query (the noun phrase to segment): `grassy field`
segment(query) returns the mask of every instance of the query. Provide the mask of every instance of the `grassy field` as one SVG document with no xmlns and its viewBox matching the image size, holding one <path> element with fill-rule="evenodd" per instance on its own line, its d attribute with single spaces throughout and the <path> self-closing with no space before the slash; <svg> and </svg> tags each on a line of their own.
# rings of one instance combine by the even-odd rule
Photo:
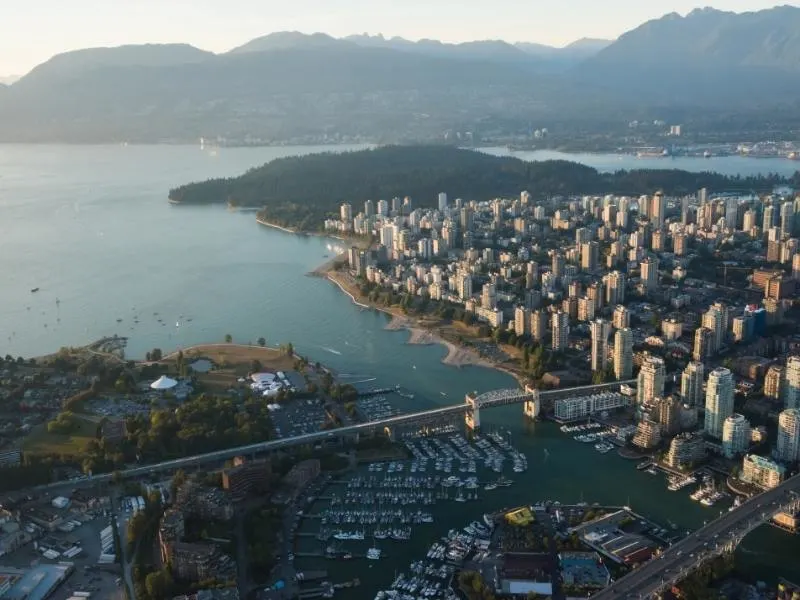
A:
<svg viewBox="0 0 800 600">
<path fill-rule="evenodd" d="M 23 445 L 23 451 L 28 454 L 41 455 L 66 455 L 70 456 L 83 454 L 89 441 L 95 438 L 100 419 L 91 417 L 86 415 L 76 414 L 73 419 L 77 428 L 70 434 L 59 434 L 47 432 L 47 422 L 36 426 L 25 439 Z"/>
<path fill-rule="evenodd" d="M 275 349 L 248 345 L 233 344 L 210 344 L 192 347 L 184 350 L 184 358 L 187 363 L 203 358 L 211 361 L 215 365 L 215 369 L 208 373 L 196 373 L 197 380 L 209 390 L 221 392 L 237 385 L 237 379 L 247 375 L 251 370 L 253 361 L 258 360 L 263 370 L 272 372 L 293 370 L 295 359 Z M 162 363 L 174 365 L 177 355 L 173 353 L 163 359 Z"/>
</svg>

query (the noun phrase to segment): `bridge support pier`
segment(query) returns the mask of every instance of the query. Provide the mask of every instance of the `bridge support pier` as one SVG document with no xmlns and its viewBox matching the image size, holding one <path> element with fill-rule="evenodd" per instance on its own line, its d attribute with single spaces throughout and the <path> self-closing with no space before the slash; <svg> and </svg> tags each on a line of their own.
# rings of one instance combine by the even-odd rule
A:
<svg viewBox="0 0 800 600">
<path fill-rule="evenodd" d="M 477 393 L 471 393 L 466 395 L 466 403 L 468 407 L 465 412 L 465 422 L 467 430 L 471 432 L 479 431 L 481 425 L 480 422 L 480 408 L 477 399 Z"/>
<path fill-rule="evenodd" d="M 525 388 L 525 393 L 530 396 L 523 402 L 523 410 L 524 416 L 530 419 L 536 419 L 540 413 L 541 407 L 541 403 L 538 390 L 526 385 Z"/>
</svg>

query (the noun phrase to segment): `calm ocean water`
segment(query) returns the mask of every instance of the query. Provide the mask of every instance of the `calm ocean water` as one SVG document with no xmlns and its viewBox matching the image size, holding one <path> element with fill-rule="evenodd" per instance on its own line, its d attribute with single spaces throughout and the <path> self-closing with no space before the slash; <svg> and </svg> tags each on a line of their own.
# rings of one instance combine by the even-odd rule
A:
<svg viewBox="0 0 800 600">
<path fill-rule="evenodd" d="M 310 147 L 292 148 L 223 149 L 216 156 L 188 146 L 0 146 L 0 354 L 31 356 L 52 352 L 65 345 L 80 345 L 113 333 L 129 337 L 128 356 L 136 359 L 155 346 L 167 350 L 204 342 L 221 342 L 229 332 L 235 341 L 250 342 L 263 335 L 272 345 L 291 341 L 299 351 L 344 373 L 374 377 L 378 385 L 402 384 L 416 393 L 414 400 L 401 400 L 407 410 L 458 401 L 469 391 L 515 386 L 512 377 L 481 367 L 458 369 L 440 364 L 446 350 L 437 346 L 408 346 L 408 333 L 385 331 L 386 316 L 356 307 L 330 283 L 305 274 L 326 260 L 332 240 L 292 235 L 256 225 L 253 213 L 231 213 L 223 207 L 170 206 L 166 199 L 169 188 L 185 182 L 233 175 L 277 157 L 331 149 Z M 667 492 L 662 479 L 643 474 L 612 454 L 603 456 L 563 435 L 547 423 L 525 428 L 519 407 L 508 407 L 482 415 L 486 425 L 509 428 L 518 446 L 528 454 L 531 467 L 522 482 L 475 505 L 448 506 L 438 510 L 435 537 L 491 508 L 544 499 L 630 504 L 655 517 L 692 528 L 713 514 L 678 492 Z M 747 561 L 773 567 L 769 574 L 793 574 L 785 558 L 800 553 L 799 544 L 789 545 L 782 534 L 760 529 L 745 545 Z M 794 167 L 792 162 L 732 159 L 681 161 L 680 168 L 748 173 Z M 380 567 L 354 597 L 372 598 L 374 585 L 389 583 L 390 573 L 415 558 L 410 552 L 426 542 L 418 538 Z M 569 156 L 600 168 L 641 167 L 642 161 L 599 155 Z M 353 574 L 364 575 L 354 563 Z M 551 158 L 540 154 L 528 158 Z"/>
</svg>

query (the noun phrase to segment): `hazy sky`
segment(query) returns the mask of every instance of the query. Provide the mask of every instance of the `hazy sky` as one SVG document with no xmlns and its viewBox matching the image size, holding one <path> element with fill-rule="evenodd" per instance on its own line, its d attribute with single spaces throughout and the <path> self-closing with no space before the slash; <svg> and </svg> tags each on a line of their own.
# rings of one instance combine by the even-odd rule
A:
<svg viewBox="0 0 800 600">
<path fill-rule="evenodd" d="M 338 37 L 354 33 L 397 35 L 412 39 L 435 38 L 453 42 L 480 39 L 500 39 L 563 45 L 581 37 L 613 38 L 644 21 L 674 11 L 683 14 L 712 1 L 692 0 L 2 0 L 0 11 L 0 75 L 22 74 L 55 54 L 77 48 L 151 42 L 185 42 L 212 51 L 225 51 L 248 40 L 273 31 L 292 30 L 311 32 L 322 31 Z M 739 12 L 773 7 L 777 0 L 715 0 L 714 8 Z"/>
</svg>

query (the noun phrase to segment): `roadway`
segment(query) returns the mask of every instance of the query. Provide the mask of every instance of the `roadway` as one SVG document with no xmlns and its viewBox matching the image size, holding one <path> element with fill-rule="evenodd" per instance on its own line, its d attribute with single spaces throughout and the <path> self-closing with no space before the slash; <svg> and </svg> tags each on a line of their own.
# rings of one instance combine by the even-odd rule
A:
<svg viewBox="0 0 800 600">
<path fill-rule="evenodd" d="M 294 446 L 312 444 L 337 437 L 344 437 L 368 432 L 387 427 L 394 427 L 416 421 L 420 421 L 463 413 L 467 407 L 466 403 L 446 407 L 404 414 L 380 420 L 352 425 L 329 430 L 257 443 L 155 463 L 144 466 L 118 470 L 118 477 L 125 479 L 133 479 L 151 474 L 175 471 L 179 469 L 196 467 L 207 464 L 222 463 L 237 456 L 250 455 L 278 450 Z M 114 473 L 92 475 L 84 479 L 61 481 L 31 488 L 33 490 L 42 491 L 72 487 L 86 487 L 91 484 L 111 482 Z"/>
<path fill-rule="evenodd" d="M 665 585 L 684 578 L 697 566 L 705 560 L 721 553 L 723 549 L 731 543 L 735 545 L 748 533 L 771 518 L 781 508 L 799 497 L 800 491 L 800 474 L 784 482 L 781 486 L 752 497 L 735 510 L 728 512 L 665 550 L 662 555 L 654 558 L 591 597 L 594 600 L 613 600 L 649 598 L 661 590 Z"/>
<path fill-rule="evenodd" d="M 462 414 L 471 407 L 464 403 L 444 407 L 403 414 L 375 421 L 341 427 L 331 430 L 317 432 L 241 446 L 117 471 L 118 475 L 121 479 L 133 479 L 149 475 L 168 472 L 210 464 L 220 464 L 237 456 L 258 454 L 295 446 L 313 444 L 338 437 L 345 437 L 400 426 L 406 424 Z M 112 481 L 113 473 L 95 475 L 86 479 L 58 482 L 32 488 L 38 491 L 52 491 Z M 486 400 L 479 403 L 479 408 L 489 408 L 513 402 L 523 402 L 529 395 L 520 390 L 502 390 L 499 397 L 492 398 L 491 392 L 480 396 Z M 625 381 L 605 384 L 550 390 L 540 392 L 540 397 L 544 397 L 574 393 L 583 395 L 602 389 L 606 389 L 630 382 Z"/>
</svg>

